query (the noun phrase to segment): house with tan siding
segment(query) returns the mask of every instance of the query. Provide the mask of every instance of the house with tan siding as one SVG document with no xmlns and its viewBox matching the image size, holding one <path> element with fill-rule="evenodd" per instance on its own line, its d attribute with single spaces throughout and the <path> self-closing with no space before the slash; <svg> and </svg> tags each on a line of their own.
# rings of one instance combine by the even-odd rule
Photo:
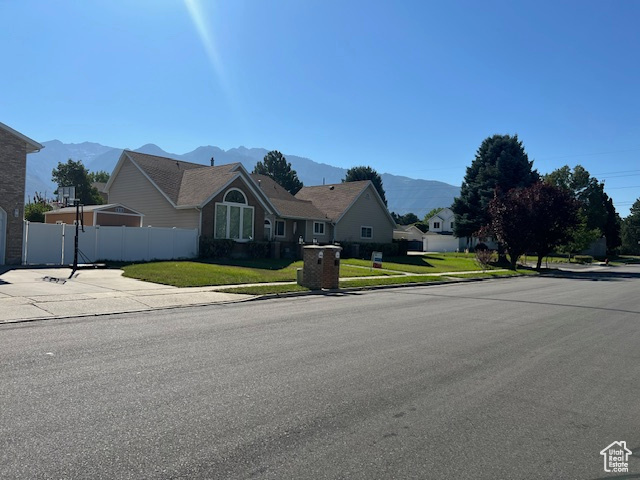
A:
<svg viewBox="0 0 640 480">
<path fill-rule="evenodd" d="M 371 181 L 367 180 L 319 186 L 304 187 L 294 196 L 300 200 L 310 201 L 314 205 L 324 214 L 328 221 L 329 242 L 378 243 L 391 243 L 393 238 L 393 231 L 396 225 L 384 203 Z"/>
<path fill-rule="evenodd" d="M 119 203 L 144 215 L 143 226 L 197 229 L 201 236 L 223 239 L 229 238 L 242 243 L 261 237 L 265 216 L 274 213 L 274 208 L 267 196 L 260 192 L 243 166 L 239 163 L 217 166 L 209 166 L 124 150 L 105 188 L 110 203 Z"/>
<path fill-rule="evenodd" d="M 371 182 L 367 181 L 304 188 L 294 196 L 268 176 L 248 173 L 240 163 L 215 166 L 208 166 L 124 150 L 104 190 L 110 204 L 118 203 L 144 215 L 143 225 L 148 226 L 198 229 L 200 236 L 218 239 L 232 239 L 239 243 L 250 241 L 269 241 L 281 246 L 283 254 L 295 255 L 300 243 L 332 243 L 338 241 L 378 243 L 391 243 L 395 223 Z M 280 256 L 280 249 L 273 255 Z"/>
<path fill-rule="evenodd" d="M 36 152 L 45 147 L 4 124 L 0 122 L 0 185 L 0 265 L 9 264 L 22 264 L 25 193 L 26 169 L 27 154 Z"/>
</svg>

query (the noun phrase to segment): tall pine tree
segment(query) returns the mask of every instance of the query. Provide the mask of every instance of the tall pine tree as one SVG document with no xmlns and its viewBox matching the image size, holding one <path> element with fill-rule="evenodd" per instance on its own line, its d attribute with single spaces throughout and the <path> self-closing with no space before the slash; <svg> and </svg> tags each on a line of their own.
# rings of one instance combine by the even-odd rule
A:
<svg viewBox="0 0 640 480">
<path fill-rule="evenodd" d="M 529 160 L 521 141 L 519 141 L 517 135 L 494 135 L 485 139 L 478 149 L 471 165 L 467 169 L 461 189 L 460 196 L 455 199 L 452 208 L 455 215 L 454 232 L 457 237 L 472 237 L 483 227 L 489 226 L 490 218 L 488 207 L 496 190 L 499 196 L 514 188 L 528 187 L 540 179 L 537 171 L 533 170 L 533 162 Z"/>
</svg>

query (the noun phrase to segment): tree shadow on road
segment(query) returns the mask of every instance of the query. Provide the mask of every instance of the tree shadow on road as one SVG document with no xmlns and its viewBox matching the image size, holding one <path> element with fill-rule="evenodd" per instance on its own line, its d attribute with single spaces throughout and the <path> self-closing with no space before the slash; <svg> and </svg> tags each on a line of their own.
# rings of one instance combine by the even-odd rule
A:
<svg viewBox="0 0 640 480">
<path fill-rule="evenodd" d="M 612 269 L 601 271 L 587 271 L 583 272 L 569 271 L 553 269 L 540 271 L 542 275 L 557 278 L 562 278 L 578 280 L 595 281 L 619 281 L 633 279 L 640 279 L 640 272 L 631 272 L 618 269 Z"/>
</svg>

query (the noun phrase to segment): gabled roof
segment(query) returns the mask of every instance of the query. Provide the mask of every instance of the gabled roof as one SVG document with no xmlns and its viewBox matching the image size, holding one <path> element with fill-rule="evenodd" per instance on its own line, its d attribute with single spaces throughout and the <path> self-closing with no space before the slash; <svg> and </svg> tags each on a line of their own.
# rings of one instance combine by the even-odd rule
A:
<svg viewBox="0 0 640 480">
<path fill-rule="evenodd" d="M 285 189 L 270 177 L 265 175 L 251 173 L 251 177 L 261 190 L 270 200 L 275 207 L 280 217 L 285 218 L 305 219 L 327 221 L 327 217 L 315 206 L 309 201 L 301 200 L 292 195 Z"/>
<path fill-rule="evenodd" d="M 242 178 L 249 188 L 269 212 L 275 208 L 266 195 L 257 193 L 258 189 L 251 179 L 248 173 L 240 163 L 235 163 L 216 166 L 209 166 L 126 150 L 124 150 L 104 190 L 108 192 L 115 178 L 125 159 L 130 160 L 175 208 L 189 208 L 202 207 L 237 178 Z"/>
<path fill-rule="evenodd" d="M 391 224 L 395 226 L 395 222 L 388 211 L 376 190 L 371 181 L 366 180 L 364 181 L 358 181 L 310 187 L 303 187 L 295 196 L 297 199 L 310 201 L 328 218 L 335 223 L 339 222 L 349 209 L 368 188 L 370 186 L 381 207 L 383 208 Z"/>
<path fill-rule="evenodd" d="M 433 218 L 437 217 L 441 220 L 446 220 L 454 215 L 453 211 L 448 207 L 446 207 L 441 209 L 429 219 L 430 222 Z"/>
<path fill-rule="evenodd" d="M 411 231 L 418 232 L 421 234 L 424 234 L 424 232 L 414 225 L 398 225 L 395 229 L 396 231 L 409 232 Z"/>
<path fill-rule="evenodd" d="M 131 208 L 126 206 L 119 203 L 113 203 L 111 204 L 91 205 L 87 205 L 82 207 L 83 212 L 87 213 L 89 212 L 107 210 L 116 207 L 121 207 L 127 210 L 139 215 L 144 215 Z M 65 207 L 58 209 L 45 212 L 45 216 L 49 214 L 68 213 L 76 213 L 76 207 L 74 206 L 72 207 Z"/>
<path fill-rule="evenodd" d="M 4 130 L 25 142 L 26 148 L 27 153 L 32 153 L 41 150 L 44 146 L 17 131 L 6 125 L 0 122 L 0 129 Z"/>
</svg>

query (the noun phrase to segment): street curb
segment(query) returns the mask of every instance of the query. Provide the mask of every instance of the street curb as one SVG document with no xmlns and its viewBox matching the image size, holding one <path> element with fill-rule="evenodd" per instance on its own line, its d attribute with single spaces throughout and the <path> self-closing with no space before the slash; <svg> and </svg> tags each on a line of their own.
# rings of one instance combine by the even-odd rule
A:
<svg viewBox="0 0 640 480">
<path fill-rule="evenodd" d="M 443 280 L 427 282 L 418 282 L 402 284 L 379 285 L 356 287 L 350 287 L 339 289 L 292 292 L 279 293 L 273 294 L 257 295 L 247 298 L 217 302 L 198 303 L 165 307 L 155 307 L 142 310 L 129 310 L 125 311 L 46 317 L 38 317 L 26 319 L 19 319 L 0 322 L 0 328 L 6 325 L 12 325 L 53 320 L 76 319 L 138 313 L 154 312 L 155 311 L 217 305 L 226 305 L 265 300 L 310 296 L 333 296 L 346 293 L 377 290 L 441 285 L 484 281 L 491 280 L 501 280 L 511 278 L 531 277 L 528 275 L 517 275 L 488 277 L 480 278 L 452 278 L 449 280 Z"/>
<path fill-rule="evenodd" d="M 534 275 L 530 275 L 518 274 L 520 275 L 499 276 L 479 278 L 451 278 L 451 280 L 443 280 L 427 282 L 417 282 L 401 284 L 378 285 L 332 289 L 308 291 L 290 292 L 260 295 L 255 296 L 244 301 L 249 302 L 274 299 L 292 297 L 315 296 L 334 296 L 337 294 L 353 292 L 376 290 L 428 286 L 435 286 L 460 283 L 477 282 L 491 280 L 501 280 L 511 278 L 534 277 Z"/>
<path fill-rule="evenodd" d="M 217 302 L 199 303 L 161 307 L 152 307 L 142 310 L 131 310 L 114 312 L 96 313 L 61 316 L 43 317 L 37 317 L 25 319 L 8 320 L 6 321 L 0 322 L 0 328 L 6 325 L 10 325 L 53 320 L 74 319 L 96 317 L 100 317 L 110 315 L 117 315 L 141 313 L 146 313 L 163 310 L 172 310 L 176 309 L 217 305 L 225 305 L 241 303 L 251 301 L 256 298 L 247 298 Z"/>
</svg>

